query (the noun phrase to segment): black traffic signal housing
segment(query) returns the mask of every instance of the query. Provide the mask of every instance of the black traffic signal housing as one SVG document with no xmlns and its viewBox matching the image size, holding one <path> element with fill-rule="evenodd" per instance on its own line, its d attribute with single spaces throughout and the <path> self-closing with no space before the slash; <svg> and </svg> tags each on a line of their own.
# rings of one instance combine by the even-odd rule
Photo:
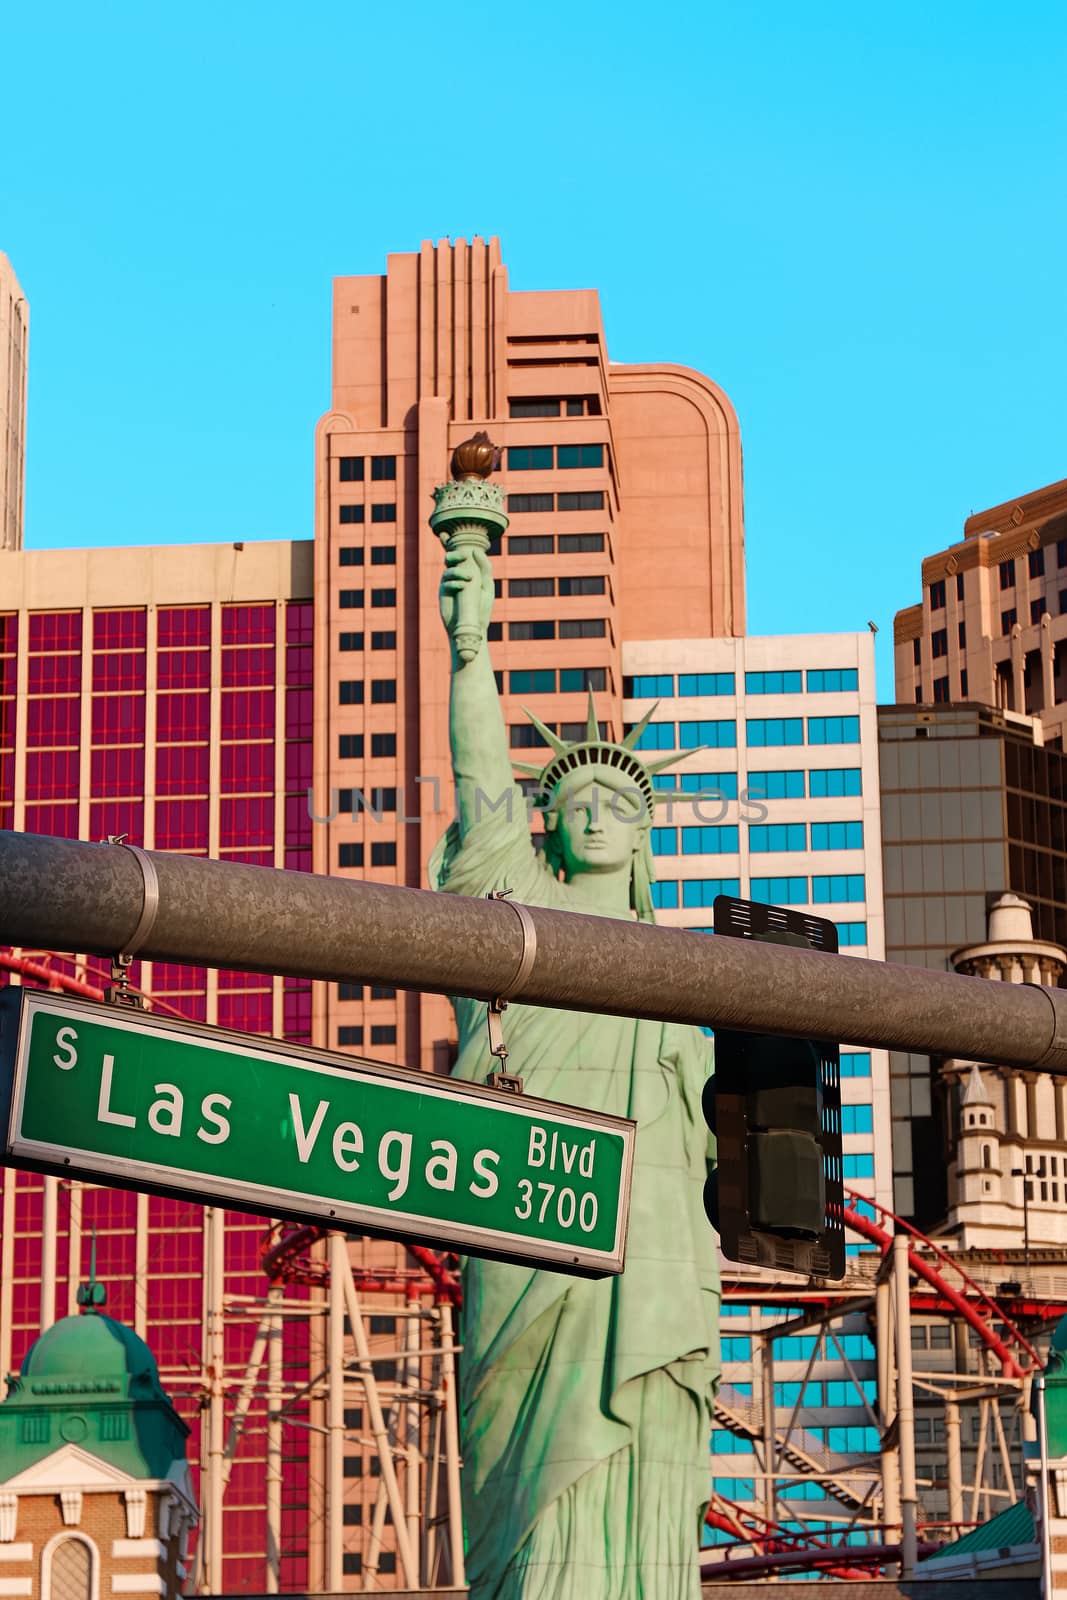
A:
<svg viewBox="0 0 1067 1600">
<path fill-rule="evenodd" d="M 717 1139 L 717 1162 L 705 1190 L 705 1211 L 719 1233 L 723 1255 L 739 1263 L 832 1278 L 844 1276 L 843 1206 L 839 1047 L 826 1041 L 715 1029 L 715 1076 L 704 1085 L 704 1114 Z M 795 944 L 836 954 L 838 937 L 834 923 L 790 910 L 720 895 L 714 903 L 715 935 Z"/>
</svg>

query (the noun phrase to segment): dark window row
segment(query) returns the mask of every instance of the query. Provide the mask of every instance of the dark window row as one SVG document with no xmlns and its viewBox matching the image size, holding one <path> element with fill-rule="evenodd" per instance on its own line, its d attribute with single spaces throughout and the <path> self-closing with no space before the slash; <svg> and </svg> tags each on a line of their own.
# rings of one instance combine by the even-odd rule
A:
<svg viewBox="0 0 1067 1600">
<path fill-rule="evenodd" d="M 524 494 L 508 494 L 507 507 L 509 513 L 527 513 L 531 512 L 550 513 L 555 509 L 561 512 L 604 510 L 605 498 L 601 491 Z"/>
<path fill-rule="evenodd" d="M 338 754 L 340 759 L 362 759 L 365 753 L 365 736 L 361 734 L 341 734 L 339 738 Z M 391 732 L 384 732 L 371 734 L 371 757 L 391 757 L 396 755 L 396 734 Z"/>
<path fill-rule="evenodd" d="M 342 589 L 339 594 L 339 605 L 341 609 L 363 609 L 365 602 L 365 591 L 361 589 Z M 383 609 L 396 607 L 396 588 L 371 590 L 371 607 Z"/>
<path fill-rule="evenodd" d="M 565 668 L 558 671 L 558 687 L 560 692 L 581 692 L 587 690 L 602 691 L 608 688 L 607 671 L 602 667 Z M 509 689 L 511 693 L 555 693 L 557 686 L 557 669 L 519 669 L 509 673 Z"/>
<path fill-rule="evenodd" d="M 339 680 L 339 705 L 364 705 L 364 684 L 362 680 Z M 371 684 L 371 704 L 392 704 L 396 702 L 396 679 L 372 679 Z"/>
<path fill-rule="evenodd" d="M 589 595 L 602 595 L 606 593 L 606 580 L 604 576 L 579 576 L 554 578 L 544 577 L 508 580 L 508 594 L 510 598 L 548 597 L 558 592 L 561 597 Z"/>
<path fill-rule="evenodd" d="M 510 726 L 509 731 L 509 743 L 511 748 L 545 748 L 545 742 L 536 728 L 530 723 Z M 547 728 L 570 742 L 584 741 L 587 736 L 587 723 L 583 721 L 563 724 L 545 723 Z M 599 723 L 600 738 L 610 738 L 610 730 L 607 723 L 601 719 Z"/>
<path fill-rule="evenodd" d="M 347 982 L 342 982 L 337 985 L 337 1000 L 360 1002 L 364 1000 L 365 991 L 363 985 Z M 375 985 L 370 987 L 370 997 L 371 1001 L 396 999 L 397 988 Z M 359 1428 L 362 1424 L 349 1421 L 349 1412 L 346 1410 L 346 1426 Z M 393 1330 L 388 1329 L 376 1330 L 372 1325 L 376 1318 L 372 1320 L 371 1332 L 382 1331 L 387 1332 Z"/>
<path fill-rule="evenodd" d="M 370 565 L 375 566 L 396 565 L 396 545 L 384 546 L 372 546 L 370 552 Z M 363 567 L 365 563 L 365 552 L 363 547 L 342 546 L 339 550 L 339 565 Z"/>
<path fill-rule="evenodd" d="M 509 416 L 514 419 L 567 416 L 601 415 L 600 399 L 595 396 L 557 398 L 533 397 L 513 399 L 509 402 Z"/>
<path fill-rule="evenodd" d="M 551 472 L 554 466 L 562 473 L 577 467 L 602 467 L 604 463 L 604 446 L 600 444 L 522 444 L 511 446 L 508 452 L 508 472 Z"/>
<path fill-rule="evenodd" d="M 339 458 L 339 481 L 344 482 L 361 482 L 365 480 L 365 457 L 344 456 Z M 396 457 L 392 455 L 371 457 L 371 471 L 370 476 L 372 481 L 390 481 L 396 479 Z"/>
<path fill-rule="evenodd" d="M 338 865 L 343 868 L 362 868 L 365 863 L 365 846 L 361 843 L 344 843 L 339 846 L 338 857 Z M 396 864 L 396 844 L 392 841 L 378 841 L 372 843 L 370 849 L 370 866 L 392 866 Z"/>
<path fill-rule="evenodd" d="M 587 553 L 604 552 L 606 545 L 605 535 L 601 533 L 583 533 L 579 534 L 563 534 L 556 537 L 551 534 L 508 537 L 508 555 L 525 555 L 552 554 L 556 549 L 560 553 Z"/>
</svg>

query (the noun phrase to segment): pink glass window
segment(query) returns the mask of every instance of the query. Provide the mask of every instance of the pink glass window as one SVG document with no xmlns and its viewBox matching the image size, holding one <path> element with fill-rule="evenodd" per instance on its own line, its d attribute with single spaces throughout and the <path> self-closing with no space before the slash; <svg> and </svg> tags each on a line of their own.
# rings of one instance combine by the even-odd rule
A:
<svg viewBox="0 0 1067 1600">
<path fill-rule="evenodd" d="M 287 871 L 312 872 L 312 852 L 310 846 L 304 847 L 293 847 L 287 846 L 284 852 L 284 865 Z"/>
<path fill-rule="evenodd" d="M 298 792 L 304 795 L 311 786 L 313 746 L 309 740 L 305 742 L 289 742 L 285 748 L 285 759 L 286 767 L 285 786 L 287 793 Z"/>
<path fill-rule="evenodd" d="M 157 742 L 162 743 L 181 743 L 207 739 L 210 715 L 210 696 L 206 693 L 186 693 L 160 695 L 157 702 Z"/>
<path fill-rule="evenodd" d="M 275 699 L 274 690 L 235 690 L 222 695 L 222 740 L 274 738 Z"/>
<path fill-rule="evenodd" d="M 274 833 L 274 797 L 254 797 L 252 798 L 222 799 L 220 803 L 220 847 L 225 848 L 239 848 L 272 844 Z"/>
<path fill-rule="evenodd" d="M 27 748 L 39 748 L 45 746 L 78 745 L 80 737 L 80 698 L 67 698 L 41 699 L 30 700 L 27 709 Z"/>
<path fill-rule="evenodd" d="M 273 643 L 275 636 L 275 607 L 271 605 L 233 605 L 222 607 L 222 644 L 227 645 Z"/>
<path fill-rule="evenodd" d="M 59 651 L 80 651 L 82 640 L 82 612 L 76 611 L 61 613 L 32 613 L 29 618 L 29 651 L 51 653 Z"/>
<path fill-rule="evenodd" d="M 12 700 L 0 700 L 0 749 L 12 749 L 15 741 L 16 717 L 16 702 Z"/>
<path fill-rule="evenodd" d="M 301 1037 L 310 1035 L 311 1023 L 311 989 L 300 980 L 287 980 L 283 995 L 283 1014 L 285 1035 L 289 1037 Z"/>
<path fill-rule="evenodd" d="M 95 655 L 93 659 L 92 676 L 92 687 L 94 691 L 127 691 L 144 689 L 146 677 L 145 657 L 143 653 L 128 651 L 119 653 Z"/>
<path fill-rule="evenodd" d="M 15 759 L 13 754 L 6 754 L 0 757 L 0 797 L 9 802 L 13 799 L 15 774 Z"/>
<path fill-rule="evenodd" d="M 143 843 L 144 827 L 144 805 L 142 801 L 121 800 L 98 802 L 90 805 L 90 838 L 97 840 L 126 833 L 134 844 Z"/>
<path fill-rule="evenodd" d="M 252 993 L 241 991 L 227 992 L 220 992 L 218 998 L 218 1020 L 221 1027 L 256 1033 L 270 1033 L 272 1028 L 273 1002 L 271 993 Z"/>
<path fill-rule="evenodd" d="M 146 639 L 146 612 L 142 609 L 113 611 L 94 611 L 93 616 L 93 642 L 96 649 L 138 650 L 144 648 Z"/>
<path fill-rule="evenodd" d="M 17 656 L 0 656 L 0 695 L 15 695 L 17 687 Z"/>
<path fill-rule="evenodd" d="M 185 795 L 203 795 L 207 793 L 209 781 L 209 751 L 207 745 L 197 746 L 162 746 L 156 752 L 156 791 L 160 796 Z"/>
<path fill-rule="evenodd" d="M 68 838 L 76 838 L 79 830 L 79 808 L 77 803 L 63 805 L 59 804 L 27 805 L 25 811 L 25 827 L 27 832 L 37 833 Z"/>
<path fill-rule="evenodd" d="M 285 704 L 285 731 L 287 739 L 310 739 L 312 734 L 313 692 L 311 688 L 286 689 Z"/>
<path fill-rule="evenodd" d="M 272 790 L 274 783 L 274 748 L 271 743 L 239 745 L 224 745 L 221 750 L 221 788 L 224 793 Z"/>
<path fill-rule="evenodd" d="M 287 796 L 285 800 L 285 828 L 287 844 L 310 844 L 312 820 L 309 813 L 307 791 Z"/>
<path fill-rule="evenodd" d="M 156 805 L 155 830 L 156 849 L 190 850 L 206 849 L 208 845 L 208 802 L 204 800 L 157 800 Z"/>
<path fill-rule="evenodd" d="M 286 609 L 286 639 L 290 644 L 301 643 L 310 644 L 313 640 L 313 605 L 309 602 L 290 602 Z"/>
<path fill-rule="evenodd" d="M 263 685 L 273 686 L 275 675 L 275 654 L 273 646 L 262 646 L 253 648 L 225 649 L 222 653 L 222 683 L 224 687 Z"/>
<path fill-rule="evenodd" d="M 200 649 L 160 651 L 157 658 L 157 688 L 161 690 L 187 688 L 207 688 L 210 684 L 210 651 Z"/>
<path fill-rule="evenodd" d="M 80 760 L 78 750 L 64 749 L 54 751 L 28 752 L 26 758 L 26 792 L 28 800 L 36 801 L 60 799 L 77 799 L 79 794 Z"/>
<path fill-rule="evenodd" d="M 95 745 L 143 742 L 145 726 L 145 699 L 143 695 L 112 695 L 108 696 L 94 696 L 92 703 L 92 742 Z"/>
<path fill-rule="evenodd" d="M 163 608 L 158 611 L 158 634 L 157 641 L 159 649 L 204 646 L 210 646 L 211 628 L 211 615 L 209 606 L 196 607 Z"/>
<path fill-rule="evenodd" d="M 121 748 L 91 751 L 91 793 L 94 798 L 125 796 L 134 797 L 142 795 L 144 787 L 145 757 L 143 748 Z"/>
<path fill-rule="evenodd" d="M 0 613 L 0 654 L 9 653 L 15 653 L 17 649 L 19 617 L 17 613 Z"/>
<path fill-rule="evenodd" d="M 204 988 L 206 983 L 206 975 L 204 969 L 189 965 L 173 963 L 157 962 L 153 964 L 152 981 L 153 990 L 164 992 L 179 991 L 193 991 Z"/>
<path fill-rule="evenodd" d="M 28 690 L 30 694 L 66 694 L 79 692 L 81 684 L 81 658 L 79 654 L 31 656 L 28 665 Z"/>
<path fill-rule="evenodd" d="M 286 684 L 292 686 L 309 686 L 312 682 L 313 652 L 310 646 L 298 645 L 289 645 L 286 654 Z"/>
</svg>

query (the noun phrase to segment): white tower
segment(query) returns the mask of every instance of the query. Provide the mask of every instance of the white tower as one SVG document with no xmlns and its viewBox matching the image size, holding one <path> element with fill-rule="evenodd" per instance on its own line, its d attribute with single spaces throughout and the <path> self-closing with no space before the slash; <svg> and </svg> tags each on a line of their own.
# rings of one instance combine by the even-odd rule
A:
<svg viewBox="0 0 1067 1600">
<path fill-rule="evenodd" d="M 1027 1247 L 1062 1249 L 1067 1243 L 1067 1087 L 1048 1075 L 949 1059 L 942 1065 L 942 1076 L 959 1092 L 956 1146 L 949 1164 L 949 1229 L 957 1234 L 961 1248 L 1019 1250 L 1026 1236 Z M 1030 904 L 1013 893 L 1004 893 L 989 911 L 987 942 L 953 951 L 951 962 L 957 973 L 989 980 L 1056 986 L 1067 962 L 1067 953 L 1059 946 L 1034 940 Z"/>
</svg>

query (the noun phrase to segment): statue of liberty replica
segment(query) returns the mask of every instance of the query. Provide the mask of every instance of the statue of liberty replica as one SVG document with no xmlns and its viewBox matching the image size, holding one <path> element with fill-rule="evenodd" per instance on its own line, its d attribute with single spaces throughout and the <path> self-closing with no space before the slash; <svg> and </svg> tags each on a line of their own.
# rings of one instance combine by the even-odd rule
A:
<svg viewBox="0 0 1067 1600">
<path fill-rule="evenodd" d="M 467 1257 L 464 1263 L 461 1422 L 471 1600 L 699 1600 L 699 1534 L 710 1481 L 711 1398 L 719 1369 L 717 1243 L 702 1206 L 709 1143 L 700 1094 L 712 1069 L 710 1040 L 696 1027 L 512 1005 L 504 1020 L 513 1062 L 531 1095 L 634 1118 L 638 1127 L 625 1274 L 598 1281 Z M 544 817 L 544 849 L 534 848 L 524 793 L 518 788 L 486 640 L 494 593 L 488 539 L 507 525 L 501 488 L 487 482 L 497 454 L 483 434 L 456 449 L 451 482 L 438 489 L 431 524 L 446 546 L 440 610 L 451 641 L 450 737 L 457 815 L 430 864 L 434 888 L 475 897 L 506 890 L 523 903 L 580 913 L 652 922 L 650 829 L 656 797 L 650 771 L 634 751 L 643 723 L 619 745 L 602 740 L 591 700 L 587 737 L 570 746 L 532 717 L 551 753 L 543 771 L 533 767 Z M 481 1083 L 496 1062 L 488 1048 L 485 1004 L 457 998 L 458 1077 Z"/>
</svg>

